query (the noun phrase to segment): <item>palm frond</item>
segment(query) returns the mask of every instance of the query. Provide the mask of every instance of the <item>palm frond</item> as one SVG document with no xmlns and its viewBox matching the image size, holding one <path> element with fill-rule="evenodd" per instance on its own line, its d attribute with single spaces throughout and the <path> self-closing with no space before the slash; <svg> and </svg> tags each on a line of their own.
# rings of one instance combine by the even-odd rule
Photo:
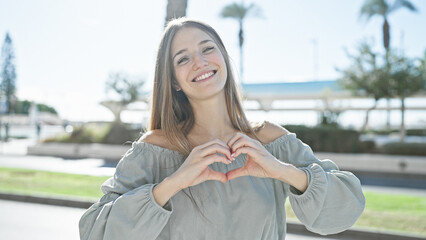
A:
<svg viewBox="0 0 426 240">
<path fill-rule="evenodd" d="M 400 8 L 406 8 L 411 11 L 416 13 L 417 9 L 410 1 L 406 0 L 396 0 L 392 6 L 390 7 L 389 12 L 389 13 L 394 11 Z"/>
<path fill-rule="evenodd" d="M 249 16 L 260 17 L 262 17 L 262 12 L 261 8 L 256 5 L 257 4 L 251 3 L 250 5 L 246 6 L 243 4 L 235 3 L 231 3 L 223 8 L 220 14 L 222 18 L 232 18 L 236 19 L 240 21 L 244 19 Z"/>
<path fill-rule="evenodd" d="M 263 15 L 262 9 L 257 5 L 253 3 L 248 6 L 248 14 L 249 14 L 254 17 L 261 18 L 265 17 Z"/>
<path fill-rule="evenodd" d="M 233 18 L 241 20 L 245 18 L 248 8 L 247 9 L 244 5 L 236 3 L 232 3 L 224 7 L 221 13 L 221 16 L 225 18 Z"/>
<path fill-rule="evenodd" d="M 377 15 L 385 17 L 388 13 L 389 7 L 388 3 L 384 0 L 366 0 L 361 8 L 360 13 L 360 17 L 365 17 L 367 21 L 369 21 L 371 17 Z"/>
</svg>

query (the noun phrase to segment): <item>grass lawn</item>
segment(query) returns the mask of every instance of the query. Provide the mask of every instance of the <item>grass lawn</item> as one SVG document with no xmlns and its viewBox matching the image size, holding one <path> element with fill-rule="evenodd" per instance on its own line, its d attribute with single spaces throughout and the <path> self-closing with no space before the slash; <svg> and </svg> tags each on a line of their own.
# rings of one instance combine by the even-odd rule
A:
<svg viewBox="0 0 426 240">
<path fill-rule="evenodd" d="M 390 230 L 403 233 L 408 233 L 426 236 L 426 197 L 424 196 L 405 195 L 370 192 L 364 192 L 366 199 L 366 207 L 363 213 L 354 226 L 385 230 Z M 287 200 L 286 205 L 287 218 L 294 220 L 297 220 L 295 215 L 288 201 Z"/>
<path fill-rule="evenodd" d="M 24 194 L 41 195 L 71 196 L 89 199 L 97 199 L 102 196 L 100 185 L 109 177 L 100 177 L 83 175 L 59 173 L 35 170 L 31 170 L 7 168 L 0 168 L 0 192 L 8 192 Z M 426 236 L 426 196 L 401 195 L 371 192 L 365 192 L 365 196 L 367 201 L 365 210 L 363 214 L 357 222 L 356 226 L 418 234 Z M 287 214 L 287 218 L 295 220 L 295 216 L 287 200 L 286 206 Z"/>
<path fill-rule="evenodd" d="M 33 194 L 72 196 L 92 199 L 96 199 L 102 196 L 100 189 L 101 184 L 109 177 L 88 176 L 86 175 L 70 174 L 53 172 L 34 170 L 7 168 L 0 168 L 0 192 L 7 192 L 23 194 Z"/>
</svg>

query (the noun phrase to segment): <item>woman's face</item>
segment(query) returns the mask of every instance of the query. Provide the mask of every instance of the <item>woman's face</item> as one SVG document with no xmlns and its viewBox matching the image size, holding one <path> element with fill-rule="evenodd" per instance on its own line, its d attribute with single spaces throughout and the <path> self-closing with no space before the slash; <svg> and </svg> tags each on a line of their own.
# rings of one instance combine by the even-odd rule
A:
<svg viewBox="0 0 426 240">
<path fill-rule="evenodd" d="M 212 97 L 222 91 L 226 82 L 227 70 L 223 55 L 216 43 L 206 32 L 194 27 L 188 27 L 182 29 L 177 32 L 172 42 L 172 59 L 175 75 L 179 86 L 173 86 L 181 89 L 190 100 L 199 99 L 204 99 Z"/>
</svg>

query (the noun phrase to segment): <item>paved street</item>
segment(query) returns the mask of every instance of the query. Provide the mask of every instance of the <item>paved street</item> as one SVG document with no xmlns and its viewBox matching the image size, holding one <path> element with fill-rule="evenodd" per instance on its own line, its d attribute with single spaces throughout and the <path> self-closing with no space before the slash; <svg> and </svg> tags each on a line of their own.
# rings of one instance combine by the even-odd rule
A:
<svg viewBox="0 0 426 240">
<path fill-rule="evenodd" d="M 1 239 L 14 240 L 30 239 L 33 240 L 74 240 L 79 239 L 78 222 L 85 209 L 54 206 L 10 201 L 0 200 L 0 225 Z M 316 239 L 327 240 L 333 240 L 336 238 L 318 237 L 311 237 L 293 234 L 288 234 L 286 239 L 293 240 L 312 240 Z"/>
<path fill-rule="evenodd" d="M 33 240 L 74 240 L 79 239 L 78 226 L 78 222 L 85 209 L 62 207 L 36 204 L 32 203 L 26 203 L 0 200 L 0 227 L 1 239 L 14 240 L 30 239 Z"/>
</svg>

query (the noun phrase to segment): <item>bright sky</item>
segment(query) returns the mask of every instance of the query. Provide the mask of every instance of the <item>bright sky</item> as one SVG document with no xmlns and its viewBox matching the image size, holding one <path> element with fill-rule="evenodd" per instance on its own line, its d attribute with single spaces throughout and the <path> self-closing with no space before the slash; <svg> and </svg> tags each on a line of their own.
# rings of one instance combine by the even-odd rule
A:
<svg viewBox="0 0 426 240">
<path fill-rule="evenodd" d="M 57 109 L 61 117 L 70 120 L 113 120 L 113 115 L 98 103 L 106 99 L 105 82 L 110 72 L 121 71 L 146 78 L 148 90 L 152 84 L 156 51 L 161 34 L 165 16 L 166 0 L 128 0 L 124 1 L 104 0 L 78 0 L 68 1 L 46 0 L 0 0 L 0 39 L 2 44 L 6 31 L 10 33 L 14 44 L 16 59 L 18 97 L 51 105 Z M 263 9 L 263 18 L 250 18 L 245 23 L 245 82 L 310 81 L 317 75 L 319 80 L 333 80 L 339 77 L 336 67 L 343 68 L 349 64 L 344 48 L 353 51 L 355 46 L 364 39 L 374 39 L 376 50 L 382 51 L 381 18 L 372 18 L 368 23 L 359 19 L 359 10 L 364 0 L 309 0 L 301 1 L 279 0 L 245 0 L 246 4 L 253 2 Z M 396 47 L 403 47 L 408 56 L 421 56 L 426 47 L 426 0 L 410 0 L 419 9 L 419 13 L 412 13 L 402 8 L 389 17 L 391 29 L 391 46 Z M 207 22 L 220 33 L 237 69 L 239 64 L 238 35 L 238 24 L 233 20 L 219 18 L 222 7 L 234 1 L 230 0 L 188 0 L 187 16 Z M 317 41 L 317 50 L 314 49 L 314 41 Z M 315 73 L 315 62 L 318 62 L 316 75 Z"/>
</svg>

